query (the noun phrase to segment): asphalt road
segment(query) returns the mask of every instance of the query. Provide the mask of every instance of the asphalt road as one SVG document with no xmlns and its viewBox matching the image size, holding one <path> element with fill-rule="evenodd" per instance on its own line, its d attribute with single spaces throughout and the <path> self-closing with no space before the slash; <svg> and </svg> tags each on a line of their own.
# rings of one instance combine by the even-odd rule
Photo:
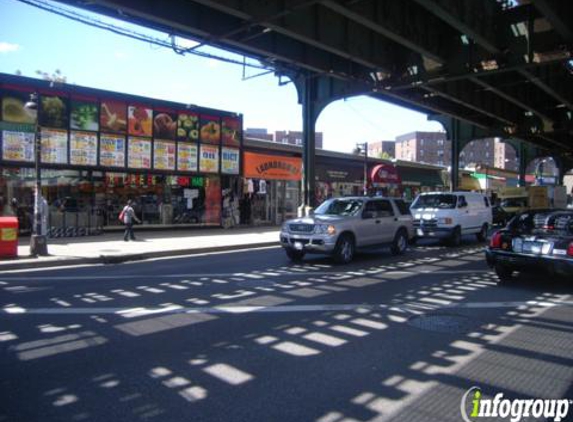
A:
<svg viewBox="0 0 573 422">
<path fill-rule="evenodd" d="M 456 250 L 431 244 L 420 245 L 397 259 L 386 250 L 361 255 L 349 266 L 338 266 L 322 256 L 306 258 L 303 264 L 291 264 L 280 249 L 274 248 L 102 266 L 15 272 L 0 274 L 0 421 L 18 422 L 39 421 L 249 421 L 306 421 L 329 422 L 356 421 L 462 421 L 460 405 L 465 392 L 477 385 L 487 398 L 502 392 L 506 398 L 573 398 L 573 310 L 572 285 L 566 281 L 526 275 L 505 287 L 496 286 L 494 274 L 484 265 L 483 245 L 468 240 Z M 565 420 L 573 420 L 573 404 Z"/>
</svg>

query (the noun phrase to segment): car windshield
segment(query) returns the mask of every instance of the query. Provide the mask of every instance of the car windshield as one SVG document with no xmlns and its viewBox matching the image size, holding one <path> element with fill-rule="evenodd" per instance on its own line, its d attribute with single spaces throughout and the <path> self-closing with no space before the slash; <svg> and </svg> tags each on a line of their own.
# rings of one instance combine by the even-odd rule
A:
<svg viewBox="0 0 573 422">
<path fill-rule="evenodd" d="M 314 213 L 316 215 L 330 215 L 349 216 L 356 215 L 361 208 L 364 201 L 353 199 L 332 199 L 327 201 L 326 201 L 317 208 Z"/>
<path fill-rule="evenodd" d="M 431 194 L 427 195 L 421 195 L 416 198 L 411 207 L 412 209 L 429 208 L 454 209 L 456 206 L 456 196 L 449 194 Z"/>
<path fill-rule="evenodd" d="M 559 232 L 566 235 L 573 235 L 573 212 L 540 210 L 541 211 L 530 211 L 519 214 L 511 221 L 509 228 L 514 231 L 521 233 Z"/>
</svg>

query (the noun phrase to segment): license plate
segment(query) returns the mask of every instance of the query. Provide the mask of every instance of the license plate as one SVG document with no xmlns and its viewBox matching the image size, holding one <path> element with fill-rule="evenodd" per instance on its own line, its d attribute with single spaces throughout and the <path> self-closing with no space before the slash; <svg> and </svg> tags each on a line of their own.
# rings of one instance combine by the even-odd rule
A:
<svg viewBox="0 0 573 422">
<path fill-rule="evenodd" d="M 303 248 L 303 244 L 300 242 L 295 242 L 294 244 L 294 248 L 297 250 L 302 250 Z"/>
<path fill-rule="evenodd" d="M 542 244 L 538 242 L 524 242 L 523 247 L 523 252 L 527 252 L 535 254 L 541 254 L 542 248 Z"/>
</svg>

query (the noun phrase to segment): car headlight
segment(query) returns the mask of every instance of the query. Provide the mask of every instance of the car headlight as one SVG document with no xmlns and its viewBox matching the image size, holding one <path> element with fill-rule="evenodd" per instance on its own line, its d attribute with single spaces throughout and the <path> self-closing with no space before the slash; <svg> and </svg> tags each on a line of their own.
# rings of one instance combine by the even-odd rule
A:
<svg viewBox="0 0 573 422">
<path fill-rule="evenodd" d="M 452 218 L 448 217 L 444 217 L 446 218 L 438 218 L 438 224 L 449 225 L 451 225 L 453 221 Z"/>
<path fill-rule="evenodd" d="M 325 224 L 319 224 L 315 225 L 315 231 L 314 229 L 315 234 L 322 234 L 333 235 L 337 232 L 336 231 L 335 227 L 333 225 Z"/>
</svg>

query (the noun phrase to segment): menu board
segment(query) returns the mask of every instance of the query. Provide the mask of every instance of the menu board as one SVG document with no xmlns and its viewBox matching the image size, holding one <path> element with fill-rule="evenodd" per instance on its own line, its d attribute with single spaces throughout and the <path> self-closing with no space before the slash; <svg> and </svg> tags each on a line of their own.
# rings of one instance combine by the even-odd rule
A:
<svg viewBox="0 0 573 422">
<path fill-rule="evenodd" d="M 223 147 L 221 153 L 221 172 L 224 174 L 231 174 L 238 175 L 240 167 L 239 165 L 240 157 L 240 152 L 238 149 Z"/>
<path fill-rule="evenodd" d="M 240 147 L 241 131 L 241 123 L 240 119 L 236 118 L 228 117 L 222 117 L 222 143 L 229 146 Z"/>
<path fill-rule="evenodd" d="M 129 137 L 128 144 L 128 167 L 136 169 L 151 169 L 151 140 L 143 138 Z"/>
<path fill-rule="evenodd" d="M 97 166 L 97 134 L 92 132 L 75 131 L 71 131 L 70 136 L 70 164 L 74 165 L 89 166 Z"/>
<path fill-rule="evenodd" d="M 153 148 L 154 153 L 153 156 L 153 165 L 154 169 L 165 170 L 175 170 L 175 160 L 176 156 L 175 151 L 175 141 L 159 140 L 155 140 Z"/>
<path fill-rule="evenodd" d="M 100 134 L 100 165 L 107 167 L 125 167 L 125 136 L 106 134 Z"/>
<path fill-rule="evenodd" d="M 28 162 L 34 162 L 34 144 L 35 134 L 28 132 L 21 132 L 6 130 L 2 130 L 2 159 L 7 161 Z"/>
<path fill-rule="evenodd" d="M 127 108 L 125 103 L 121 102 L 106 100 L 102 100 L 101 104 L 100 121 L 100 129 L 103 131 L 107 131 L 125 133 L 127 129 Z"/>
<path fill-rule="evenodd" d="M 16 91 L 5 91 L 2 95 L 2 121 L 16 123 L 21 123 L 36 124 L 37 112 L 36 110 L 25 109 L 25 105 L 30 98 L 30 94 L 28 93 Z"/>
<path fill-rule="evenodd" d="M 199 116 L 194 113 L 179 113 L 177 121 L 177 139 L 184 141 L 199 141 Z"/>
<path fill-rule="evenodd" d="M 46 126 L 52 128 L 68 129 L 68 99 L 62 96 L 52 95 L 40 95 L 40 105 L 39 124 L 42 126 Z"/>
<path fill-rule="evenodd" d="M 41 128 L 41 162 L 55 164 L 68 164 L 68 134 L 66 130 L 48 129 Z"/>
<path fill-rule="evenodd" d="M 200 132 L 200 138 L 202 143 L 207 143 L 219 145 L 221 137 L 221 127 L 220 118 L 216 116 L 201 115 L 200 122 L 201 127 Z"/>
<path fill-rule="evenodd" d="M 177 148 L 177 169 L 180 171 L 191 171 L 196 172 L 198 165 L 198 146 L 194 144 L 183 143 L 179 142 Z"/>
<path fill-rule="evenodd" d="M 99 114 L 98 105 L 94 102 L 71 100 L 70 107 L 71 110 L 70 115 L 70 128 L 73 129 L 85 131 L 99 131 Z"/>
<path fill-rule="evenodd" d="M 214 173 L 218 173 L 219 169 L 219 146 L 207 145 L 202 144 L 200 148 L 200 156 L 199 167 L 201 172 Z"/>
<path fill-rule="evenodd" d="M 130 105 L 128 109 L 128 120 L 129 134 L 131 135 L 152 137 L 152 116 L 153 110 L 144 106 L 136 105 Z"/>
<path fill-rule="evenodd" d="M 168 139 L 176 139 L 178 119 L 175 113 L 160 111 L 156 110 L 153 121 L 153 133 L 155 138 Z"/>
</svg>

